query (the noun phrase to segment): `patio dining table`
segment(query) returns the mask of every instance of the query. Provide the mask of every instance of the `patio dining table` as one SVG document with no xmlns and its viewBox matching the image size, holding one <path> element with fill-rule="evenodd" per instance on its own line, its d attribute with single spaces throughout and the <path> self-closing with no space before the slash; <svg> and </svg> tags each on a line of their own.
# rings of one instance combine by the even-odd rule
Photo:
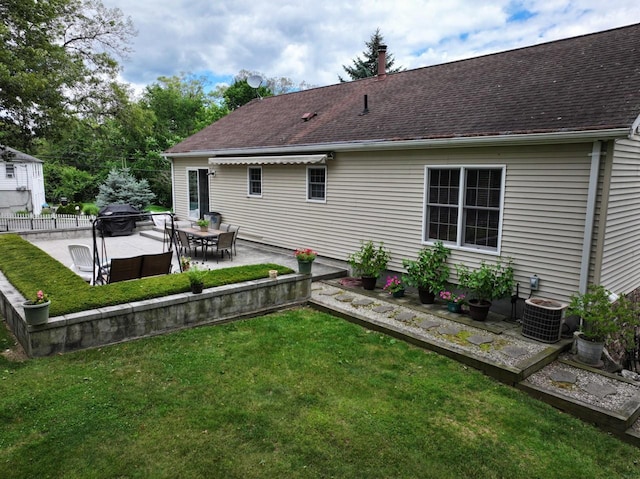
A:
<svg viewBox="0 0 640 479">
<path fill-rule="evenodd" d="M 193 237 L 200 241 L 202 246 L 203 257 L 204 259 L 204 242 L 207 241 L 217 240 L 219 234 L 227 232 L 225 230 L 211 229 L 203 230 L 199 228 L 187 227 L 183 227 L 181 228 L 177 228 L 177 231 L 181 231 L 192 237 Z"/>
</svg>

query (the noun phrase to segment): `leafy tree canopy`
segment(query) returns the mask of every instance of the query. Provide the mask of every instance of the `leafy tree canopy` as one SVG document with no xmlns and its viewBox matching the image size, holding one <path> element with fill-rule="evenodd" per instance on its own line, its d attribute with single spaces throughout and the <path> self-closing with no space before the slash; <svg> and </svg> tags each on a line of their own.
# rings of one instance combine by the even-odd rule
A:
<svg viewBox="0 0 640 479">
<path fill-rule="evenodd" d="M 343 65 L 343 68 L 349 76 L 351 80 L 359 79 L 376 76 L 378 71 L 378 52 L 379 46 L 384 44 L 383 37 L 378 27 L 368 42 L 364 42 L 367 48 L 363 53 L 363 60 L 358 56 L 353 61 L 353 66 L 347 66 Z M 385 65 L 387 73 L 394 73 L 402 70 L 403 67 L 393 68 L 395 61 L 392 54 L 387 51 Z M 349 81 L 338 76 L 341 82 Z"/>
<path fill-rule="evenodd" d="M 61 126 L 69 115 L 82 115 L 86 116 L 107 114 L 114 105 L 115 98 L 113 85 L 118 71 L 118 64 L 114 57 L 126 55 L 131 36 L 136 35 L 131 20 L 123 17 L 121 10 L 105 8 L 99 0 L 1 0 L 0 9 L 0 76 L 0 141 L 28 152 L 34 139 L 51 137 L 62 130 Z"/>
</svg>

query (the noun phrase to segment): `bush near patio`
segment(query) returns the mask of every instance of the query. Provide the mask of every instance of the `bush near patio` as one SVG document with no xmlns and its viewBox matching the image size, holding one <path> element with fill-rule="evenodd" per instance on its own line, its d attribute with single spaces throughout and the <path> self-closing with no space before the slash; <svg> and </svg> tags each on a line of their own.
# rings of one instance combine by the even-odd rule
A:
<svg viewBox="0 0 640 479">
<path fill-rule="evenodd" d="M 50 315 L 57 316 L 107 306 L 148 299 L 186 292 L 191 290 L 187 274 L 174 274 L 151 277 L 99 286 L 91 286 L 67 267 L 18 235 L 12 234 L 0 235 L 0 270 L 21 294 L 26 297 L 31 297 L 39 290 L 45 291 L 51 300 Z M 290 268 L 274 264 L 257 264 L 207 271 L 204 278 L 204 287 L 207 288 L 269 277 L 269 270 L 277 270 L 279 275 L 289 274 L 295 272 Z"/>
</svg>

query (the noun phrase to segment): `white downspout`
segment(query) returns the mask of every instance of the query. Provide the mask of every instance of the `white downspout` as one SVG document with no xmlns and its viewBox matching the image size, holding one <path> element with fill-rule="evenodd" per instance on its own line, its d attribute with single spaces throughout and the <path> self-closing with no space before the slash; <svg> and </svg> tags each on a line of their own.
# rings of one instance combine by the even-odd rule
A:
<svg viewBox="0 0 640 479">
<path fill-rule="evenodd" d="M 592 146 L 591 163 L 586 210 L 581 267 L 580 268 L 579 293 L 583 294 L 587 291 L 589 275 L 589 268 L 591 256 L 592 238 L 595 219 L 595 208 L 597 196 L 598 181 L 600 164 L 600 158 L 602 145 L 601 141 L 595 141 Z"/>
</svg>

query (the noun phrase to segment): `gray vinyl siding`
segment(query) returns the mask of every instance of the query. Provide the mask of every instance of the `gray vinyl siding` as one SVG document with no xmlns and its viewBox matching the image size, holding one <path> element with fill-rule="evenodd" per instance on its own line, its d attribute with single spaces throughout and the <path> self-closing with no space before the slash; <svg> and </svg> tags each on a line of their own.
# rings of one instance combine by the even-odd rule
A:
<svg viewBox="0 0 640 479">
<path fill-rule="evenodd" d="M 640 153 L 640 142 L 633 140 L 617 140 L 614 147 L 614 158 L 611 170 L 610 193 L 607 211 L 602 258 L 602 269 L 600 283 L 609 289 L 617 293 L 629 293 L 640 286 L 640 220 Z"/>
<path fill-rule="evenodd" d="M 506 166 L 506 179 L 501 256 L 512 258 L 523 297 L 528 295 L 528 277 L 536 273 L 540 278 L 540 291 L 535 295 L 564 300 L 578 289 L 592 143 L 570 145 L 416 150 L 377 152 L 337 153 L 334 159 L 327 160 L 327 202 L 322 203 L 306 202 L 306 165 L 263 165 L 263 194 L 261 198 L 247 197 L 247 166 L 216 166 L 216 176 L 210 179 L 211 210 L 222 213 L 224 222 L 240 225 L 240 238 L 289 249 L 308 247 L 318 250 L 321 256 L 342 260 L 359 247 L 361 240 L 383 241 L 393 254 L 389 269 L 402 272 L 402 258 L 414 258 L 422 246 L 424 179 L 425 165 L 485 165 Z M 196 160 L 177 160 L 175 164 L 176 196 L 176 214 L 184 216 L 187 210 L 185 166 L 205 166 L 206 158 Z M 464 262 L 473 268 L 481 261 L 494 262 L 498 255 L 454 249 L 450 263 Z"/>
<path fill-rule="evenodd" d="M 177 159 L 173 160 L 174 166 L 174 212 L 179 220 L 188 220 L 189 206 L 188 197 L 187 170 L 193 168 L 207 168 L 209 167 L 207 158 L 196 159 L 190 158 L 188 159 Z M 211 179 L 209 182 L 211 192 Z"/>
</svg>

